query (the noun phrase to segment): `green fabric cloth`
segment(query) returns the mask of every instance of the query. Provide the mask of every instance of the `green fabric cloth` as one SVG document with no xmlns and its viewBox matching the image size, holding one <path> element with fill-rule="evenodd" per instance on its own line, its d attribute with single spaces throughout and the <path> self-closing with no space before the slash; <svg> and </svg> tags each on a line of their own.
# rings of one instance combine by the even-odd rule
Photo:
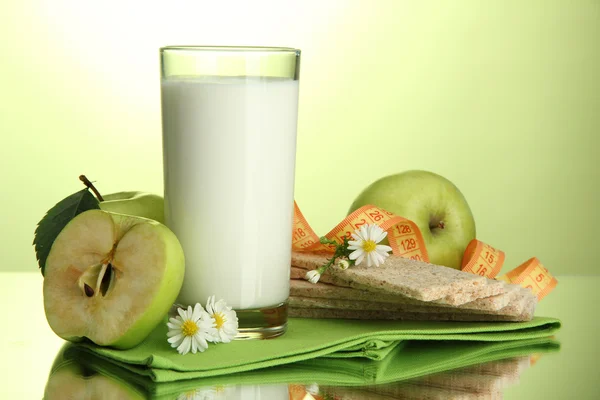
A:
<svg viewBox="0 0 600 400">
<path fill-rule="evenodd" d="M 140 367 L 126 366 L 97 355 L 81 345 L 68 344 L 65 348 L 63 361 L 55 363 L 51 377 L 61 369 L 74 361 L 79 366 L 78 370 L 85 371 L 88 377 L 91 370 L 111 378 L 114 385 L 125 387 L 134 392 L 145 393 L 142 397 L 161 398 L 171 398 L 175 395 L 196 389 L 209 391 L 211 387 L 287 384 L 313 384 L 336 386 L 355 386 L 376 385 L 402 381 L 436 373 L 488 362 L 502 360 L 525 355 L 541 354 L 559 350 L 560 344 L 551 337 L 492 342 L 480 341 L 406 341 L 396 345 L 384 360 L 373 360 L 363 357 L 351 358 L 336 358 L 322 357 L 280 366 L 212 377 L 160 383 L 155 382 L 149 377 L 139 373 Z"/>
<path fill-rule="evenodd" d="M 126 350 L 117 350 L 90 344 L 83 345 L 100 356 L 109 359 L 138 374 L 148 376 L 154 381 L 163 382 L 226 375 L 292 363 L 326 356 L 340 358 L 359 357 L 375 360 L 387 359 L 386 355 L 395 349 L 400 341 L 411 340 L 439 340 L 500 342 L 548 337 L 560 329 L 560 321 L 554 318 L 536 317 L 531 321 L 518 323 L 490 322 L 448 322 L 332 320 L 292 318 L 288 322 L 288 330 L 283 336 L 269 340 L 236 341 L 226 344 L 210 344 L 208 349 L 203 353 L 180 355 L 166 341 L 167 326 L 162 324 L 143 342 L 134 348 Z"/>
</svg>

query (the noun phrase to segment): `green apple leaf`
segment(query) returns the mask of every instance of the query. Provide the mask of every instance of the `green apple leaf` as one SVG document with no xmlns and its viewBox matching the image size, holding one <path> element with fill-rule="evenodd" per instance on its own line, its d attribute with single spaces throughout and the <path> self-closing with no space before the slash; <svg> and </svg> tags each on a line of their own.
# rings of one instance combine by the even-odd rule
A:
<svg viewBox="0 0 600 400">
<path fill-rule="evenodd" d="M 60 232 L 66 225 L 70 221 L 76 216 L 81 213 L 88 210 L 100 208 L 98 200 L 85 188 L 69 196 L 62 200 L 49 210 L 38 224 L 35 231 L 33 244 L 35 247 L 36 256 L 43 276 L 45 272 L 45 263 L 53 243 Z"/>
</svg>

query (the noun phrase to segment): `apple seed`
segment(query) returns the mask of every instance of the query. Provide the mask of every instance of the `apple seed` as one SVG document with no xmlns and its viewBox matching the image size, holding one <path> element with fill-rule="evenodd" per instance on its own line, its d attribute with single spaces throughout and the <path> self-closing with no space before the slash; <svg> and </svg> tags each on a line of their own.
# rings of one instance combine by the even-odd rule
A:
<svg viewBox="0 0 600 400">
<path fill-rule="evenodd" d="M 107 262 L 94 265 L 88 267 L 79 279 L 79 286 L 86 297 L 91 297 L 98 295 L 106 296 L 114 284 L 115 271 L 111 263 Z"/>
<path fill-rule="evenodd" d="M 88 285 L 84 283 L 84 291 L 86 296 L 89 297 L 93 297 L 94 294 L 94 290 Z"/>
</svg>

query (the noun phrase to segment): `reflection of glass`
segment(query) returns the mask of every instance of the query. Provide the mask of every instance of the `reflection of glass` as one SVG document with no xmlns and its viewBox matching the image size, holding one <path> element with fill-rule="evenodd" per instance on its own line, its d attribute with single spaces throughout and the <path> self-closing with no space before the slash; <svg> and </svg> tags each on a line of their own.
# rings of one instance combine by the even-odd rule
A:
<svg viewBox="0 0 600 400">
<path fill-rule="evenodd" d="M 224 300 L 237 311 L 240 325 L 240 338 L 266 338 L 281 335 L 286 329 L 290 269 L 297 117 L 298 107 L 300 51 L 295 49 L 255 47 L 211 47 L 182 46 L 161 48 L 161 79 L 165 204 L 165 222 L 177 235 L 185 252 L 186 264 L 185 280 L 177 302 L 183 305 L 204 304 L 210 295 Z"/>
<path fill-rule="evenodd" d="M 124 367 L 99 356 L 79 345 L 67 344 L 57 356 L 46 386 L 45 399 L 63 399 L 68 394 L 90 393 L 90 399 L 103 398 L 138 399 L 147 398 L 170 399 L 249 399 L 320 400 L 329 398 L 346 399 L 430 398 L 454 398 L 456 394 L 500 395 L 504 388 L 517 384 L 520 376 L 541 354 L 558 350 L 559 344 L 550 338 L 495 343 L 475 342 L 404 342 L 379 361 L 359 357 L 349 358 L 318 358 L 265 369 L 227 375 L 160 383 L 153 382 L 145 374 L 147 370 Z"/>
</svg>

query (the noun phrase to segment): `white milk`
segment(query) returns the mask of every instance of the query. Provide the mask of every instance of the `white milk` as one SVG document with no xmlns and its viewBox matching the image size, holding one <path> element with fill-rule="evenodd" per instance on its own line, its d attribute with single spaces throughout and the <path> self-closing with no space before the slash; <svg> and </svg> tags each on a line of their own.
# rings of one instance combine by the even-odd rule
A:
<svg viewBox="0 0 600 400">
<path fill-rule="evenodd" d="M 185 252 L 186 262 L 185 280 L 177 302 L 186 305 L 198 302 L 204 305 L 209 295 L 222 298 L 235 309 L 261 308 L 276 305 L 288 299 L 289 289 L 298 97 L 298 81 L 287 80 L 236 78 L 163 79 L 162 86 L 163 149 L 165 166 L 165 222 L 177 235 Z"/>
</svg>

